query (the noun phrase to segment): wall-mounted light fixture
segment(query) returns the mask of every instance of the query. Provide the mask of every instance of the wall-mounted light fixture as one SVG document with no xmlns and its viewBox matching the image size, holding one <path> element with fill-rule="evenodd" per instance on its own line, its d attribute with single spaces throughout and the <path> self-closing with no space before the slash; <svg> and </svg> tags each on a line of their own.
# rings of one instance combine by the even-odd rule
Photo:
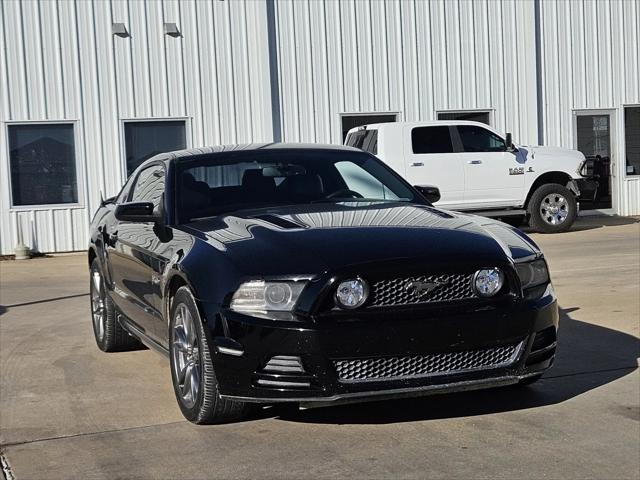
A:
<svg viewBox="0 0 640 480">
<path fill-rule="evenodd" d="M 123 38 L 129 37 L 130 35 L 124 23 L 114 23 L 116 22 L 112 23 L 112 34 L 116 35 Z"/>
<path fill-rule="evenodd" d="M 176 23 L 164 23 L 164 33 L 167 35 L 174 37 L 179 37 L 182 35 L 181 34 Z"/>
</svg>

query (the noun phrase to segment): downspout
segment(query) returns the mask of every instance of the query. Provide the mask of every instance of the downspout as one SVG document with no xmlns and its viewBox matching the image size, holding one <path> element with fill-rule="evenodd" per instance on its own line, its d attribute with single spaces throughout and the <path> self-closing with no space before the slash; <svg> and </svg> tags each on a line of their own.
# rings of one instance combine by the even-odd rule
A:
<svg viewBox="0 0 640 480">
<path fill-rule="evenodd" d="M 267 16 L 268 52 L 270 79 L 271 106 L 272 118 L 273 142 L 282 142 L 281 112 L 280 107 L 280 95 L 278 67 L 276 17 L 274 0 L 266 0 Z"/>
<path fill-rule="evenodd" d="M 542 64 L 541 26 L 541 9 L 540 0 L 534 0 L 535 43 L 536 75 L 537 118 L 537 127 L 538 145 L 543 145 L 544 141 L 544 114 L 543 91 Z"/>
</svg>

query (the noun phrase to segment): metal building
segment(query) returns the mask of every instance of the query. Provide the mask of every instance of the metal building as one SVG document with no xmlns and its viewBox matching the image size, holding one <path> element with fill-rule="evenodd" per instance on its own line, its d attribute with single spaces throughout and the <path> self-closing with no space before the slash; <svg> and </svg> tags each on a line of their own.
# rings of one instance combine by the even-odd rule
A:
<svg viewBox="0 0 640 480">
<path fill-rule="evenodd" d="M 608 169 L 609 194 L 591 207 L 623 215 L 640 215 L 640 4 L 632 0 L 473 0 L 253 0 L 163 1 L 143 0 L 3 0 L 0 9 L 0 252 L 11 253 L 20 232 L 27 246 L 46 253 L 85 249 L 89 220 L 101 197 L 116 194 L 130 170 L 154 152 L 195 146 L 272 140 L 341 143 L 344 131 L 359 123 L 383 120 L 429 120 L 439 118 L 475 118 L 512 133 L 517 143 L 540 143 L 581 149 Z"/>
</svg>

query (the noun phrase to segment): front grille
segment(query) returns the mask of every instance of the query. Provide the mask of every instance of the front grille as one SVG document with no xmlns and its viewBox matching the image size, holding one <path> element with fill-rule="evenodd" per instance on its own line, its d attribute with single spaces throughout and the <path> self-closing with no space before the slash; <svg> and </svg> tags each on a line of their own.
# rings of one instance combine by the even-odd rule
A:
<svg viewBox="0 0 640 480">
<path fill-rule="evenodd" d="M 477 298 L 472 286 L 473 274 L 445 274 L 443 275 L 417 276 L 381 280 L 373 283 L 371 287 L 371 306 L 381 306 L 404 305 L 441 302 L 449 302 Z"/>
<path fill-rule="evenodd" d="M 522 348 L 523 342 L 519 344 L 483 349 L 416 356 L 392 357 L 383 357 L 348 360 L 338 360 L 333 362 L 341 382 L 355 382 L 398 379 L 447 374 L 504 367 L 510 365 L 516 361 Z"/>
</svg>

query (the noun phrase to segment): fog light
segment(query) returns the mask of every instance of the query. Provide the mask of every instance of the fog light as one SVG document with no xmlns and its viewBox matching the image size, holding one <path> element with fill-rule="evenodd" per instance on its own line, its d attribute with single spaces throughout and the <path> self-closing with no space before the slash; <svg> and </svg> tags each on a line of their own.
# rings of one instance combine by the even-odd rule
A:
<svg viewBox="0 0 640 480">
<path fill-rule="evenodd" d="M 341 308 L 348 309 L 353 309 L 363 305 L 367 298 L 369 293 L 369 289 L 367 283 L 363 280 L 359 278 L 354 279 L 350 279 L 342 282 L 338 285 L 335 296 L 336 302 Z"/>
<path fill-rule="evenodd" d="M 504 275 L 500 270 L 496 268 L 490 269 L 483 269 L 476 272 L 473 279 L 474 288 L 477 294 L 482 297 L 490 297 L 499 292 L 503 285 L 504 281 Z"/>
</svg>

